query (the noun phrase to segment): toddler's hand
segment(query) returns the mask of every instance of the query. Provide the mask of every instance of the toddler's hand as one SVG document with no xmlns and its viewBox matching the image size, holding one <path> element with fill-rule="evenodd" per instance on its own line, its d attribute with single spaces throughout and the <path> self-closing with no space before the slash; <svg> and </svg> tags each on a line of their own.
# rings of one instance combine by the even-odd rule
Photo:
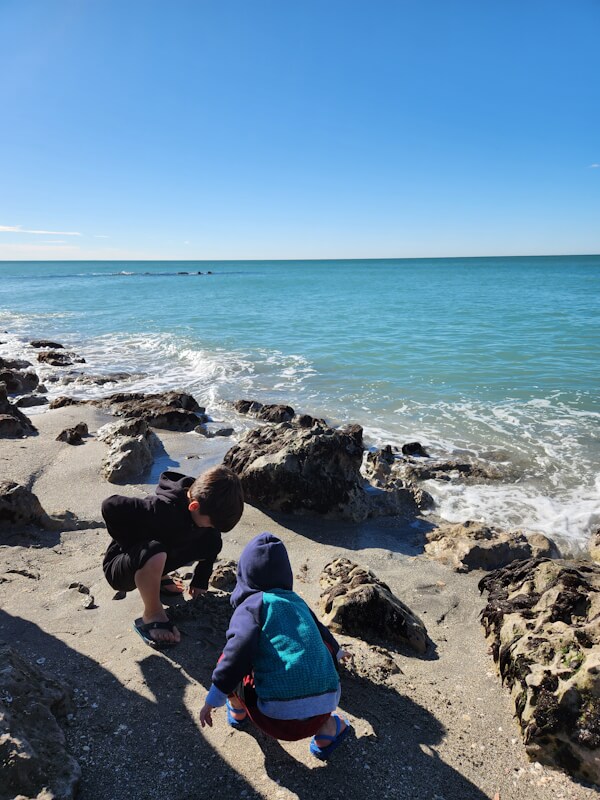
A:
<svg viewBox="0 0 600 800">
<path fill-rule="evenodd" d="M 205 703 L 200 712 L 200 719 L 201 727 L 204 728 L 206 724 L 211 728 L 213 723 L 211 714 L 215 707 Z"/>
</svg>

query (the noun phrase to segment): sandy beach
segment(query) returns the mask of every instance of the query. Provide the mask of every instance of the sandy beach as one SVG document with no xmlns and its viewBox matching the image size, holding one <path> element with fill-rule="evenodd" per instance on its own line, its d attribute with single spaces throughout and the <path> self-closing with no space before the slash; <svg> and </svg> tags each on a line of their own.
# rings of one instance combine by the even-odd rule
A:
<svg viewBox="0 0 600 800">
<path fill-rule="evenodd" d="M 476 589 L 481 572 L 460 575 L 422 555 L 423 542 L 414 528 L 401 528 L 395 518 L 352 524 L 305 516 L 271 517 L 248 505 L 240 524 L 225 537 L 221 559 L 237 559 L 246 541 L 266 529 L 281 537 L 288 548 L 296 577 L 296 589 L 316 610 L 321 568 L 335 557 L 344 556 L 373 570 L 425 623 L 435 647 L 423 658 L 408 651 L 387 651 L 346 636 L 339 640 L 353 656 L 342 674 L 342 708 L 356 734 L 324 765 L 308 753 L 308 742 L 278 743 L 251 729 L 233 732 L 219 709 L 213 729 L 199 729 L 198 712 L 210 682 L 212 668 L 222 646 L 229 613 L 227 594 L 215 590 L 195 601 L 173 601 L 173 613 L 183 634 L 181 645 L 161 653 L 148 648 L 131 629 L 141 605 L 134 592 L 119 601 L 102 576 L 101 559 L 109 539 L 100 517 L 100 502 L 115 491 L 138 496 L 153 491 L 155 475 L 165 466 L 195 475 L 219 456 L 212 441 L 193 434 L 159 432 L 165 451 L 146 482 L 117 488 L 99 476 L 104 447 L 93 435 L 111 417 L 89 406 L 55 409 L 34 416 L 39 436 L 0 441 L 2 475 L 29 486 L 49 513 L 69 510 L 88 523 L 77 531 L 3 531 L 0 583 L 0 638 L 46 674 L 71 688 L 76 706 L 65 727 L 68 749 L 82 767 L 81 800 L 117 800 L 124 797 L 185 799 L 190 797 L 297 798 L 426 798 L 430 800 L 545 799 L 596 797 L 596 790 L 528 760 L 508 692 L 500 685 L 478 616 L 486 601 Z M 59 431 L 83 420 L 91 433 L 80 447 L 54 441 Z M 74 581 L 87 586 L 96 607 L 85 609 Z"/>
</svg>

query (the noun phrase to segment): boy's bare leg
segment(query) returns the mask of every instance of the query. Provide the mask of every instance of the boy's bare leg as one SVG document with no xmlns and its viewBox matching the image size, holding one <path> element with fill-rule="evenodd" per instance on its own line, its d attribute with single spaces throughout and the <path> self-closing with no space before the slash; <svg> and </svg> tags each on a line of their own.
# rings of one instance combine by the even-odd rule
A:
<svg viewBox="0 0 600 800">
<path fill-rule="evenodd" d="M 316 745 L 322 748 L 327 747 L 331 742 L 331 740 L 320 738 L 320 735 L 336 736 L 336 723 L 334 717 L 330 716 L 314 736 Z M 342 717 L 339 717 L 340 721 L 340 734 L 347 727 Z"/>
<path fill-rule="evenodd" d="M 168 617 L 160 599 L 160 583 L 167 557 L 167 553 L 158 553 L 147 560 L 141 569 L 135 573 L 135 581 L 144 605 L 144 609 L 142 617 L 144 623 L 155 622 L 168 622 Z M 159 641 L 180 642 L 180 633 L 175 627 L 172 632 L 168 630 L 153 630 L 148 633 L 154 640 Z"/>
</svg>

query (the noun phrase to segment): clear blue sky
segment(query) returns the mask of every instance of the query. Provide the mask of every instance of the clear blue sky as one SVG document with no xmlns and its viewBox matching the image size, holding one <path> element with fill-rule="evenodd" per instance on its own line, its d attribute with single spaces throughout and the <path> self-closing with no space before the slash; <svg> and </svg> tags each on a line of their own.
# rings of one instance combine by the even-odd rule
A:
<svg viewBox="0 0 600 800">
<path fill-rule="evenodd" d="M 370 0 L 0 0 L 0 258 L 298 258 L 600 253 L 600 2 L 596 0 Z"/>
</svg>

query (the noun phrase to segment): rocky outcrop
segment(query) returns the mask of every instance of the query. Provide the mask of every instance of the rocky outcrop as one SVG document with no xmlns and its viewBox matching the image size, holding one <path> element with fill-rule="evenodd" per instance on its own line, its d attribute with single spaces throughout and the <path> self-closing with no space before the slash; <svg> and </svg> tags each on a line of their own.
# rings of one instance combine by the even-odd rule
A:
<svg viewBox="0 0 600 800">
<path fill-rule="evenodd" d="M 237 575 L 237 563 L 234 561 L 223 561 L 216 564 L 209 581 L 209 585 L 213 588 L 223 591 L 230 592 L 235 588 Z"/>
<path fill-rule="evenodd" d="M 56 381 L 60 381 L 61 384 L 66 385 L 75 384 L 87 386 L 92 385 L 103 386 L 109 383 L 116 383 L 133 378 L 133 374 L 125 372 L 118 372 L 103 374 L 95 374 L 71 371 L 65 375 L 60 376 L 56 376 Z"/>
<path fill-rule="evenodd" d="M 9 438 L 20 437 L 37 433 L 36 429 L 27 416 L 21 412 L 17 406 L 9 401 L 5 385 L 0 383 L 0 438 Z"/>
<path fill-rule="evenodd" d="M 66 688 L 43 674 L 38 668 L 26 662 L 8 645 L 0 643 L 0 764 L 2 779 L 0 783 L 0 800 L 69 800 L 75 796 L 81 773 L 79 765 L 66 749 L 65 737 L 58 721 L 73 710 L 72 703 Z"/>
<path fill-rule="evenodd" d="M 317 425 L 311 428 L 301 428 L 288 423 L 279 425 L 266 425 L 248 432 L 242 437 L 241 441 L 227 452 L 223 463 L 233 469 L 241 479 L 246 500 L 250 503 L 283 512 L 312 511 L 324 514 L 337 514 L 356 520 L 367 518 L 369 506 L 359 470 L 363 454 L 362 428 L 355 426 L 339 429 L 323 428 Z"/>
<path fill-rule="evenodd" d="M 78 445 L 83 443 L 83 437 L 88 435 L 88 427 L 86 423 L 82 422 L 74 426 L 63 430 L 56 438 L 57 441 L 63 441 L 72 445 Z"/>
<path fill-rule="evenodd" d="M 146 421 L 141 418 L 120 421 L 106 425 L 98 430 L 97 438 L 109 445 L 109 449 L 102 463 L 102 473 L 107 480 L 112 483 L 122 483 L 142 476 L 154 464 L 154 457 L 153 453 L 161 444 L 157 436 L 150 430 Z"/>
<path fill-rule="evenodd" d="M 0 526 L 5 525 L 18 527 L 31 524 L 50 530 L 63 530 L 62 522 L 49 516 L 43 508 L 37 496 L 24 486 L 8 480 L 0 481 Z"/>
<path fill-rule="evenodd" d="M 396 468 L 397 464 L 396 456 L 391 446 L 387 446 L 379 450 L 368 452 L 362 467 L 362 472 L 372 487 L 370 500 L 372 507 L 372 516 L 382 516 L 394 514 L 406 515 L 407 513 L 414 514 L 421 510 L 431 508 L 434 504 L 432 496 L 416 482 L 404 479 Z"/>
<path fill-rule="evenodd" d="M 555 561 L 547 559 L 530 559 L 493 572 L 480 582 L 480 589 L 489 592 L 488 603 L 482 613 L 482 622 L 492 643 L 492 652 L 503 681 L 510 688 L 528 755 L 540 762 L 565 769 L 579 779 L 600 784 L 600 566 L 580 561 Z"/>
<path fill-rule="evenodd" d="M 8 359 L 0 356 L 0 369 L 4 370 L 25 369 L 32 366 L 32 363 L 26 360 L 22 359 Z"/>
<path fill-rule="evenodd" d="M 427 631 L 422 621 L 392 593 L 388 586 L 377 578 L 374 573 L 344 558 L 339 558 L 325 566 L 319 582 L 323 590 L 319 604 L 322 621 L 335 632 L 347 634 L 373 643 L 397 646 L 406 646 L 421 654 L 426 652 L 429 642 Z"/>
<path fill-rule="evenodd" d="M 555 544 L 542 534 L 533 534 L 529 537 L 519 531 L 508 532 L 475 521 L 468 521 L 462 524 L 443 523 L 426 534 L 425 553 L 435 559 L 450 566 L 457 571 L 466 572 L 475 569 L 491 570 L 505 566 L 516 559 L 521 560 L 539 556 L 558 558 L 560 554 Z"/>
<path fill-rule="evenodd" d="M 75 363 L 86 363 L 84 358 L 74 353 L 65 351 L 53 350 L 48 350 L 37 353 L 37 358 L 40 363 L 61 367 L 66 366 L 71 366 Z"/>
<path fill-rule="evenodd" d="M 156 394 L 132 393 L 117 393 L 96 401 L 91 401 L 92 404 L 108 410 L 117 416 L 142 419 L 149 425 L 156 428 L 186 432 L 193 431 L 198 424 L 207 421 L 205 414 L 205 409 L 198 404 L 191 394 L 183 392 L 172 391 Z"/>
<path fill-rule="evenodd" d="M 476 483 L 497 481 L 505 477 L 504 472 L 496 465 L 490 464 L 485 462 L 453 459 L 445 460 L 434 459 L 416 462 L 412 459 L 407 459 L 399 468 L 403 477 L 410 481 L 422 481 L 431 479 L 448 482 L 454 480 L 466 483 Z"/>
</svg>

